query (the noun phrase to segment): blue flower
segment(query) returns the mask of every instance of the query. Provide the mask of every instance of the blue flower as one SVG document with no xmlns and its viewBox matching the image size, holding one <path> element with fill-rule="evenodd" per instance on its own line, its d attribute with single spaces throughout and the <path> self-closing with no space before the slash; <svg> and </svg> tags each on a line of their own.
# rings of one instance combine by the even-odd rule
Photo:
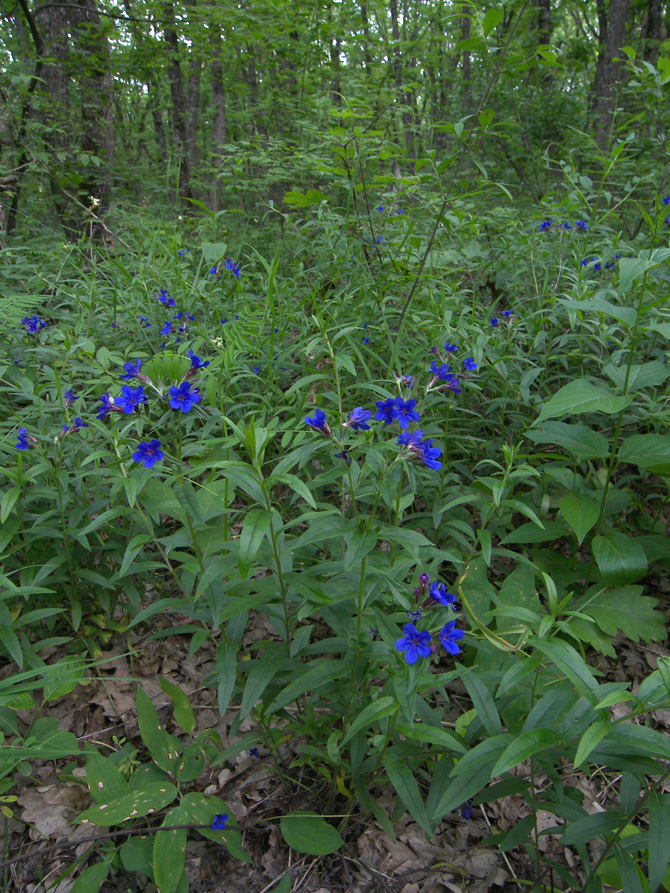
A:
<svg viewBox="0 0 670 893">
<path fill-rule="evenodd" d="M 425 658 L 430 656 L 431 652 L 430 644 L 431 640 L 431 636 L 430 632 L 426 631 L 419 632 L 413 623 L 404 624 L 403 630 L 404 636 L 396 641 L 396 649 L 400 652 L 405 652 L 405 659 L 408 664 L 412 665 L 416 663 L 419 657 Z"/>
<path fill-rule="evenodd" d="M 422 611 L 418 610 L 408 612 L 408 616 L 413 623 L 415 624 L 420 620 L 422 616 Z"/>
<path fill-rule="evenodd" d="M 349 467 L 353 461 L 352 460 L 349 454 L 348 450 L 344 449 L 340 452 L 334 454 L 334 457 L 340 459 L 344 460 Z"/>
<path fill-rule="evenodd" d="M 474 371 L 478 368 L 478 364 L 474 360 L 473 358 L 466 358 L 464 362 L 464 367 L 466 371 Z"/>
<path fill-rule="evenodd" d="M 142 327 L 146 328 L 151 326 L 151 324 L 147 318 L 140 315 L 138 318 L 142 326 Z"/>
<path fill-rule="evenodd" d="M 589 226 L 583 220 L 580 220 L 576 221 L 574 226 L 575 230 L 581 231 L 585 231 L 584 232 L 589 230 Z"/>
<path fill-rule="evenodd" d="M 540 230 L 543 231 L 547 231 L 551 229 L 553 223 L 553 219 L 545 219 L 540 225 Z"/>
<path fill-rule="evenodd" d="M 460 813 L 463 819 L 467 821 L 473 818 L 473 807 L 472 800 L 468 800 L 467 802 L 460 807 Z"/>
<path fill-rule="evenodd" d="M 593 256 L 586 258 L 581 261 L 580 266 L 585 266 L 592 262 L 597 260 L 597 257 Z"/>
<path fill-rule="evenodd" d="M 439 636 L 441 644 L 449 653 L 454 655 L 459 653 L 460 649 L 457 642 L 464 638 L 465 632 L 456 628 L 456 621 L 448 621 L 441 631 Z"/>
<path fill-rule="evenodd" d="M 565 230 L 569 230 L 573 228 L 572 227 L 568 222 L 564 222 L 558 225 L 563 229 Z"/>
<path fill-rule="evenodd" d="M 662 201 L 663 205 L 667 205 L 670 204 L 670 195 L 665 197 L 664 197 Z"/>
<path fill-rule="evenodd" d="M 379 213 L 382 213 L 384 210 L 384 206 L 382 205 L 378 206 L 377 206 L 375 210 Z"/>
<path fill-rule="evenodd" d="M 18 439 L 15 445 L 15 449 L 22 451 L 28 450 L 30 446 L 29 440 L 35 440 L 28 433 L 26 427 L 20 427 L 18 430 Z"/>
<path fill-rule="evenodd" d="M 166 321 L 160 331 L 160 334 L 166 336 L 172 333 L 172 329 L 173 323 L 170 321 Z"/>
<path fill-rule="evenodd" d="M 24 325 L 28 333 L 37 333 L 38 330 L 47 326 L 46 322 L 34 315 L 32 317 L 28 317 L 20 319 L 23 325 Z"/>
<path fill-rule="evenodd" d="M 65 406 L 68 407 L 72 405 L 80 397 L 77 395 L 75 395 L 73 389 L 69 389 L 64 392 L 63 398 Z"/>
<path fill-rule="evenodd" d="M 437 379 L 450 380 L 455 376 L 449 372 L 450 368 L 449 364 L 444 364 L 438 365 L 436 361 L 432 361 L 431 364 L 430 370 L 434 376 L 433 381 Z"/>
<path fill-rule="evenodd" d="M 447 353 L 451 353 L 455 352 L 459 350 L 459 347 L 455 344 L 451 344 L 449 342 L 445 343 L 444 348 Z M 435 350 L 434 348 L 435 352 L 437 352 L 436 348 Z"/>
<path fill-rule="evenodd" d="M 377 411 L 375 415 L 375 420 L 383 422 L 388 425 L 392 424 L 397 417 L 397 410 L 396 403 L 394 398 L 390 398 L 385 401 L 376 401 Z"/>
<path fill-rule="evenodd" d="M 260 373 L 261 369 L 260 365 L 258 364 L 252 368 L 252 372 L 257 375 Z"/>
<path fill-rule="evenodd" d="M 189 358 L 191 362 L 191 367 L 189 371 L 193 374 L 197 371 L 201 369 L 205 368 L 210 365 L 210 361 L 203 362 L 199 356 L 195 354 L 193 350 L 189 348 Z"/>
<path fill-rule="evenodd" d="M 114 398 L 110 398 L 108 393 L 105 393 L 100 399 L 102 405 L 99 409 L 97 415 L 97 419 L 102 419 L 111 412 L 124 412 L 122 406 L 116 404 Z"/>
<path fill-rule="evenodd" d="M 456 597 L 452 594 L 446 591 L 446 586 L 442 583 L 438 581 L 435 581 L 430 584 L 429 595 L 432 600 L 442 605 L 451 609 L 454 609 L 456 601 Z"/>
<path fill-rule="evenodd" d="M 177 255 L 178 253 L 178 257 L 183 257 L 185 254 L 190 252 L 190 249 L 186 248 L 187 249 L 182 249 L 178 250 Z"/>
<path fill-rule="evenodd" d="M 77 431 L 82 427 L 88 427 L 87 423 L 84 423 L 80 417 L 75 416 L 74 421 L 72 425 L 68 425 L 67 423 L 62 423 L 62 436 L 65 436 L 66 434 L 73 433 Z"/>
<path fill-rule="evenodd" d="M 136 451 L 131 458 L 137 463 L 143 463 L 146 469 L 150 469 L 158 462 L 162 461 L 164 454 L 161 448 L 161 441 L 154 439 L 149 442 L 143 442 L 139 444 Z"/>
<path fill-rule="evenodd" d="M 346 426 L 351 426 L 353 431 L 362 430 L 370 430 L 370 425 L 366 423 L 372 417 L 372 412 L 361 407 L 357 407 L 350 413 L 349 420 L 343 424 Z"/>
<path fill-rule="evenodd" d="M 498 318 L 496 317 L 491 317 L 490 321 L 490 325 L 493 327 L 497 327 L 499 323 Z"/>
<path fill-rule="evenodd" d="M 417 429 L 413 432 L 405 431 L 399 435 L 397 440 L 398 444 L 406 446 L 411 450 L 419 451 L 423 451 L 421 443 L 421 439 L 423 435 L 422 429 Z"/>
<path fill-rule="evenodd" d="M 257 747 L 252 747 L 249 752 L 251 756 L 257 759 L 260 759 L 260 755 L 259 751 Z"/>
<path fill-rule="evenodd" d="M 127 362 L 124 365 L 125 375 L 121 375 L 120 378 L 129 381 L 137 376 L 141 369 L 141 360 L 137 357 L 135 363 Z"/>
<path fill-rule="evenodd" d="M 362 339 L 362 344 L 366 344 L 369 343 L 369 338 L 370 337 L 366 336 Z"/>
<path fill-rule="evenodd" d="M 505 310 L 507 311 L 502 311 L 501 315 L 506 318 L 508 318 L 512 316 L 514 311 L 512 310 Z"/>
<path fill-rule="evenodd" d="M 217 814 L 214 819 L 212 826 L 212 830 L 224 830 L 227 822 L 229 818 L 229 814 Z"/>
<path fill-rule="evenodd" d="M 332 435 L 331 434 L 329 427 L 326 421 L 326 415 L 324 411 L 318 408 L 316 408 L 314 412 L 314 418 L 307 417 L 303 420 L 307 425 L 315 429 L 328 436 Z"/>
<path fill-rule="evenodd" d="M 396 417 L 400 428 L 405 429 L 409 427 L 411 421 L 419 421 L 420 417 L 420 413 L 415 409 L 416 403 L 416 399 L 411 399 L 406 401 L 401 398 L 395 398 Z"/>
<path fill-rule="evenodd" d="M 414 385 L 414 377 L 411 375 L 402 375 L 398 381 L 400 385 L 409 389 L 412 389 Z"/>
<path fill-rule="evenodd" d="M 183 381 L 178 387 L 174 386 L 170 387 L 170 393 L 169 404 L 172 409 L 179 410 L 184 413 L 189 412 L 193 406 L 200 402 L 202 398 L 197 388 L 192 390 L 190 382 Z"/>
<path fill-rule="evenodd" d="M 175 298 L 169 298 L 167 290 L 164 288 L 162 288 L 157 296 L 157 300 L 162 304 L 167 307 L 174 307 L 176 303 Z"/>
<path fill-rule="evenodd" d="M 437 470 L 442 467 L 442 463 L 437 459 L 441 454 L 441 449 L 437 447 L 432 447 L 432 439 L 422 443 L 422 453 L 421 458 L 425 465 L 433 470 Z"/>
<path fill-rule="evenodd" d="M 143 387 L 139 386 L 135 389 L 128 385 L 122 387 L 121 391 L 121 395 L 116 398 L 115 404 L 120 407 L 125 414 L 131 414 L 142 405 L 148 403 L 147 397 L 144 393 Z"/>
<path fill-rule="evenodd" d="M 376 241 L 377 244 L 383 244 L 384 242 L 384 240 L 382 236 L 378 236 L 375 241 Z"/>
<path fill-rule="evenodd" d="M 239 266 L 231 259 L 227 259 L 224 266 L 234 277 L 239 280 L 241 275 Z"/>
</svg>

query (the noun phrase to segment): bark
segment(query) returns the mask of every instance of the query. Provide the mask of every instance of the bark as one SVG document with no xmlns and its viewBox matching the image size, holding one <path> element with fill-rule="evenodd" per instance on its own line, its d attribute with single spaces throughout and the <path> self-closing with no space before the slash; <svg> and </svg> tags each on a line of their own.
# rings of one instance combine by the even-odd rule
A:
<svg viewBox="0 0 670 893">
<path fill-rule="evenodd" d="M 647 15 L 644 24 L 643 32 L 644 46 L 644 60 L 655 64 L 658 58 L 659 48 L 663 38 L 662 33 L 662 7 L 661 0 L 649 0 Z"/>
<path fill-rule="evenodd" d="M 464 50 L 462 61 L 464 115 L 469 115 L 473 113 L 472 84 L 471 61 L 471 55 L 468 50 Z M 461 17 L 461 26 L 462 40 L 467 40 L 470 38 L 471 26 L 471 20 L 469 15 Z"/>
<path fill-rule="evenodd" d="M 367 12 L 367 3 L 363 0 L 360 5 L 360 10 L 362 25 L 364 39 L 363 44 L 363 53 L 364 65 L 367 73 L 369 73 L 371 66 L 370 43 L 370 35 L 369 22 Z"/>
<path fill-rule="evenodd" d="M 594 107 L 594 136 L 600 148 L 604 150 L 609 141 L 614 117 L 617 90 L 622 76 L 621 48 L 625 42 L 625 29 L 629 0 L 611 0 L 608 15 L 604 0 L 598 0 L 599 38 L 600 50 L 597 62 L 594 89 L 595 98 Z"/>
<path fill-rule="evenodd" d="M 187 107 L 179 54 L 179 43 L 174 23 L 174 10 L 171 2 L 166 2 L 163 7 L 165 20 L 164 37 L 168 50 L 168 74 L 172 104 L 172 118 L 177 155 L 179 162 L 179 193 L 182 199 L 192 198 L 191 183 L 191 169 L 187 123 Z"/>
<path fill-rule="evenodd" d="M 214 214 L 220 210 L 221 198 L 221 182 L 218 176 L 222 165 L 222 156 L 227 134 L 226 101 L 223 79 L 221 36 L 217 29 L 211 29 L 210 39 L 211 43 L 211 56 L 210 71 L 212 95 L 212 103 L 214 107 L 214 119 L 212 140 L 213 144 L 214 168 L 211 175 L 210 186 L 210 206 Z"/>
<path fill-rule="evenodd" d="M 88 204 L 89 196 L 98 202 L 97 215 L 108 209 L 111 193 L 112 168 L 114 157 L 113 104 L 113 87 L 109 47 L 94 0 L 78 0 L 78 5 L 67 9 L 72 38 L 80 60 L 75 73 L 80 92 L 81 138 L 81 148 L 84 152 L 101 160 L 100 167 L 92 163 L 83 169 L 80 189 L 83 203 Z"/>
<path fill-rule="evenodd" d="M 537 18 L 537 38 L 539 44 L 550 44 L 551 40 L 552 23 L 551 18 L 551 0 L 536 0 Z"/>
</svg>

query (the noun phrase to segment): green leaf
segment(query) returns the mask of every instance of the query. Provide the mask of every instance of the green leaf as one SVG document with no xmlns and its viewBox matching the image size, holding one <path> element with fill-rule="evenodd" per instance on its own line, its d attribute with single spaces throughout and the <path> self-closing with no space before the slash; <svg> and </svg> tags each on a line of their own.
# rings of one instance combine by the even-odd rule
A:
<svg viewBox="0 0 670 893">
<path fill-rule="evenodd" d="M 277 672 L 283 661 L 287 659 L 286 649 L 283 643 L 277 643 L 270 646 L 258 657 L 254 660 L 247 676 L 240 708 L 239 721 L 243 720 L 257 704 L 268 685 L 276 678 Z"/>
<path fill-rule="evenodd" d="M 591 704 L 596 704 L 600 698 L 598 684 L 594 678 L 592 670 L 585 662 L 579 653 L 568 643 L 557 639 L 550 642 L 532 638 L 532 645 L 547 657 L 568 678 L 581 694 L 585 696 Z"/>
<path fill-rule="evenodd" d="M 159 831 L 155 834 L 153 850 L 153 859 L 154 881 L 158 893 L 177 893 L 181 876 L 184 872 L 187 828 L 180 828 L 171 830 Z M 186 825 L 190 823 L 189 812 L 183 806 L 178 806 L 169 811 L 165 816 L 162 824 L 166 826 L 175 825 Z"/>
<path fill-rule="evenodd" d="M 181 805 L 188 811 L 192 825 L 207 826 L 197 828 L 198 833 L 210 840 L 226 847 L 232 856 L 246 863 L 252 863 L 253 859 L 242 847 L 241 842 L 242 838 L 241 832 L 232 827 L 214 831 L 211 827 L 217 814 L 231 814 L 231 810 L 223 800 L 213 796 L 206 796 L 201 793 L 189 793 L 182 797 Z"/>
<path fill-rule="evenodd" d="M 280 829 L 286 843 L 297 852 L 312 855 L 328 855 L 338 850 L 344 845 L 344 841 L 336 829 L 321 817 L 313 813 L 299 811 L 290 813 L 282 818 L 280 822 Z"/>
<path fill-rule="evenodd" d="M 535 443 L 548 443 L 555 444 L 567 450 L 581 460 L 597 458 L 606 458 L 609 454 L 609 443 L 606 437 L 585 425 L 577 423 L 570 424 L 563 422 L 549 421 L 527 431 L 524 435 Z"/>
<path fill-rule="evenodd" d="M 306 207 L 315 204 L 319 204 L 330 197 L 319 190 L 309 189 L 306 194 L 299 191 L 289 191 L 284 197 L 283 202 L 298 207 Z"/>
<path fill-rule="evenodd" d="M 617 531 L 609 531 L 603 535 L 594 537 L 592 547 L 597 564 L 605 583 L 615 585 L 634 582 L 647 574 L 648 564 L 646 554 L 641 545 L 627 535 Z"/>
<path fill-rule="evenodd" d="M 96 751 L 89 751 L 86 757 L 86 775 L 90 793 L 92 798 L 96 804 L 108 803 L 126 795 L 129 791 L 128 784 L 120 772 L 110 759 L 104 757 Z"/>
<path fill-rule="evenodd" d="M 576 606 L 579 611 L 592 617 L 603 632 L 612 637 L 620 630 L 630 639 L 649 641 L 655 640 L 660 641 L 666 639 L 667 633 L 663 616 L 655 607 L 658 603 L 656 599 L 642 595 L 643 587 L 630 585 L 606 590 L 593 597 L 589 594 L 585 600 L 585 604 Z"/>
<path fill-rule="evenodd" d="M 462 738 L 450 729 L 429 725 L 425 723 L 415 722 L 413 726 L 408 723 L 399 723 L 396 728 L 399 735 L 424 743 L 433 744 L 446 751 L 461 754 L 465 754 L 469 751 Z"/>
<path fill-rule="evenodd" d="M 560 512 L 577 537 L 580 546 L 586 535 L 595 525 L 599 516 L 600 507 L 596 499 L 586 494 L 573 495 L 569 493 L 560 499 Z"/>
<path fill-rule="evenodd" d="M 175 720 L 179 725 L 187 734 L 191 735 L 196 727 L 196 720 L 192 706 L 188 697 L 180 687 L 164 678 L 159 676 L 159 681 L 162 691 L 169 695 L 172 701 Z"/>
<path fill-rule="evenodd" d="M 492 776 L 501 775 L 538 752 L 561 745 L 563 739 L 554 732 L 547 729 L 533 729 L 518 736 L 503 752 L 491 771 Z"/>
<path fill-rule="evenodd" d="M 502 730 L 502 724 L 492 696 L 479 676 L 471 670 L 463 674 L 462 679 L 475 709 L 488 735 L 493 736 L 500 734 Z"/>
<path fill-rule="evenodd" d="M 125 821 L 159 811 L 174 801 L 177 795 L 177 789 L 168 782 L 152 782 L 147 784 L 140 790 L 132 790 L 111 802 L 98 804 L 86 810 L 78 817 L 78 821 L 83 823 L 87 822 L 99 826 L 108 826 L 121 824 Z"/>
<path fill-rule="evenodd" d="M 664 383 L 668 377 L 669 371 L 662 362 L 655 360 L 641 365 L 637 364 L 631 365 L 627 386 L 627 392 L 631 393 L 647 387 L 657 387 Z M 626 385 L 627 365 L 617 366 L 609 364 L 603 370 L 614 383 L 622 390 Z"/>
<path fill-rule="evenodd" d="M 597 411 L 612 414 L 620 411 L 632 401 L 632 397 L 625 396 L 615 396 L 608 387 L 603 384 L 595 385 L 586 379 L 576 379 L 564 386 L 545 403 L 535 424 L 550 418 L 559 418 L 569 415 L 575 415 Z"/>
<path fill-rule="evenodd" d="M 493 8 L 486 12 L 482 20 L 482 29 L 487 37 L 497 26 L 503 20 L 503 12 L 501 9 Z"/>
<path fill-rule="evenodd" d="M 400 798 L 403 804 L 427 835 L 431 836 L 433 832 L 419 787 L 411 768 L 406 759 L 398 756 L 392 751 L 387 751 L 383 758 L 383 762 L 390 781 Z"/>
<path fill-rule="evenodd" d="M 356 718 L 349 728 L 340 742 L 340 747 L 342 746 L 361 730 L 369 728 L 372 724 L 396 711 L 398 707 L 396 700 L 392 697 L 388 696 L 384 696 L 367 705 Z"/>
<path fill-rule="evenodd" d="M 654 892 L 662 883 L 670 862 L 670 795 L 663 795 L 653 790 L 649 797 L 649 883 L 650 893 Z"/>
<path fill-rule="evenodd" d="M 153 853 L 153 839 L 148 837 L 143 839 L 136 836 L 129 838 L 125 844 L 121 847 L 120 854 L 122 864 L 126 871 L 133 872 L 140 872 L 146 875 L 153 880 L 153 867 L 152 863 Z"/>
<path fill-rule="evenodd" d="M 168 772 L 173 772 L 181 755 L 181 746 L 179 741 L 164 730 L 159 720 L 157 712 L 148 696 L 142 687 L 138 686 L 136 700 L 139 727 L 142 739 L 148 748 L 153 759 L 162 770 Z"/>
<path fill-rule="evenodd" d="M 610 724 L 607 722 L 596 722 L 585 731 L 580 740 L 574 759 L 574 768 L 576 769 L 580 767 L 600 741 L 607 735 L 610 730 Z"/>
<path fill-rule="evenodd" d="M 109 874 L 110 866 L 110 862 L 100 862 L 88 867 L 79 877 L 70 889 L 70 893 L 98 893 L 102 884 Z"/>
<path fill-rule="evenodd" d="M 246 578 L 256 556 L 266 535 L 271 528 L 273 517 L 272 512 L 262 509 L 251 509 L 246 515 L 239 542 L 239 555 L 238 562 L 242 579 Z"/>
<path fill-rule="evenodd" d="M 631 435 L 623 441 L 619 454 L 620 461 L 636 465 L 652 473 L 663 475 L 670 475 L 670 435 L 652 434 Z"/>
<path fill-rule="evenodd" d="M 432 818 L 434 822 L 438 822 L 447 814 L 483 790 L 491 779 L 491 769 L 512 740 L 512 736 L 508 732 L 493 738 L 486 739 L 471 750 L 457 763 L 452 773 L 452 781 L 443 794 L 435 808 Z"/>
<path fill-rule="evenodd" d="M 568 825 L 561 839 L 563 845 L 573 845 L 586 842 L 594 838 L 606 835 L 616 831 L 627 821 L 627 817 L 617 811 L 611 810 L 607 812 L 597 813 L 587 816 Z"/>
</svg>

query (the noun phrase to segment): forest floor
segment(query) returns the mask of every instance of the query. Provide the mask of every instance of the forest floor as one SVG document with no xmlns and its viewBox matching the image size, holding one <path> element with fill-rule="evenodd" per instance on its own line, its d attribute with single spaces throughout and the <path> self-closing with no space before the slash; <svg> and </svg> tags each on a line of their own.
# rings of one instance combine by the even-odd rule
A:
<svg viewBox="0 0 670 893">
<path fill-rule="evenodd" d="M 224 799 L 243 834 L 243 845 L 254 861 L 246 865 L 194 830 L 188 834 L 186 862 L 190 893 L 268 893 L 275 889 L 307 893 L 441 893 L 451 891 L 517 890 L 535 886 L 535 865 L 521 846 L 502 854 L 489 837 L 509 830 L 528 813 L 521 796 L 510 796 L 445 818 L 431 841 L 407 813 L 394 826 L 396 839 L 392 841 L 371 817 L 357 814 L 352 801 L 340 796 L 336 809 L 351 816 L 342 832 L 347 844 L 333 855 L 318 857 L 297 855 L 286 846 L 278 829 L 279 817 L 300 808 L 320 812 L 319 788 L 327 786 L 304 769 L 289 769 L 299 741 L 289 740 L 281 747 L 277 764 L 261 745 L 258 758 L 246 750 L 223 766 L 203 772 L 192 788 Z M 57 717 L 60 728 L 74 733 L 80 741 L 115 749 L 126 740 L 139 749 L 141 761 L 147 758 L 139 733 L 135 703 L 135 680 L 142 685 L 173 735 L 169 697 L 160 689 L 159 675 L 177 684 L 187 693 L 197 716 L 196 733 L 213 728 L 228 747 L 235 708 L 219 716 L 215 690 L 200 685 L 216 669 L 214 644 L 210 643 L 190 657 L 188 636 L 174 635 L 163 638 L 136 635 L 120 639 L 103 655 L 107 660 L 96 675 L 44 709 L 43 714 Z M 59 879 L 75 859 L 91 847 L 91 825 L 72 825 L 72 820 L 90 804 L 83 768 L 35 760 L 31 777 L 16 774 L 18 801 L 4 830 L 3 853 L 17 859 L 5 868 L 5 893 L 69 893 L 75 879 Z M 625 681 L 633 684 L 656 669 L 658 657 L 670 654 L 662 644 L 637 644 L 621 636 L 615 642 L 616 660 L 592 653 L 590 663 L 601 672 L 603 681 Z M 593 774 L 575 773 L 571 782 L 583 795 L 583 806 L 591 813 L 613 806 L 613 780 L 601 773 Z M 156 888 L 144 875 L 118 870 L 101 887 L 103 893 L 155 893 Z M 542 855 L 564 867 L 577 880 L 581 875 L 578 856 L 551 834 L 539 838 Z M 445 720 L 448 726 L 469 706 L 464 688 L 450 685 Z M 267 617 L 258 613 L 247 629 L 245 646 L 268 637 Z M 656 580 L 654 588 L 670 625 L 670 583 Z M 375 788 L 374 795 L 390 817 L 396 798 L 390 789 Z M 655 712 L 658 729 L 670 731 L 670 710 Z M 167 629 L 175 618 L 164 615 L 154 618 L 154 633 Z M 557 875 L 545 874 L 540 883 L 545 888 L 566 886 Z M 561 821 L 552 815 L 540 812 L 541 831 Z M 27 728 L 35 713 L 25 710 L 18 715 Z M 64 656 L 55 651 L 42 655 L 49 664 Z M 538 791 L 552 782 L 536 774 L 535 783 Z M 103 843 L 106 828 L 95 829 L 93 839 Z M 250 716 L 242 725 L 240 736 L 253 729 Z M 8 664 L 0 673 L 4 678 L 17 670 Z M 610 709 L 626 713 L 630 709 L 624 702 Z"/>
</svg>

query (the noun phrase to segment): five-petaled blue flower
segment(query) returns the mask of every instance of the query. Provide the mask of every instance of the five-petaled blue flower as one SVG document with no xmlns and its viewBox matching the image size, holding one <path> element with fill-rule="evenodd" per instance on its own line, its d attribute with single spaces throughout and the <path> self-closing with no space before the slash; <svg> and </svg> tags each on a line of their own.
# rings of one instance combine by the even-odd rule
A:
<svg viewBox="0 0 670 893">
<path fill-rule="evenodd" d="M 456 601 L 456 597 L 452 594 L 446 591 L 446 586 L 442 583 L 438 581 L 434 581 L 430 584 L 429 595 L 432 600 L 442 605 L 451 609 L 454 609 Z"/>
<path fill-rule="evenodd" d="M 466 358 L 464 362 L 464 367 L 466 371 L 473 371 L 477 369 L 478 365 L 473 358 Z"/>
<path fill-rule="evenodd" d="M 171 408 L 185 413 L 190 411 L 193 406 L 200 402 L 202 398 L 197 388 L 192 389 L 191 383 L 186 381 L 177 386 L 171 386 L 170 393 L 169 404 Z"/>
<path fill-rule="evenodd" d="M 160 331 L 160 334 L 165 336 L 171 334 L 172 332 L 173 323 L 170 321 L 166 321 Z"/>
<path fill-rule="evenodd" d="M 62 435 L 65 436 L 66 434 L 73 433 L 77 431 L 82 427 L 88 427 L 87 423 L 84 423 L 79 416 L 75 416 L 74 421 L 72 425 L 68 425 L 67 423 L 62 423 Z"/>
<path fill-rule="evenodd" d="M 430 369 L 435 379 L 450 380 L 454 378 L 453 374 L 450 375 L 450 367 L 448 363 L 438 365 L 437 361 L 432 361 Z"/>
<path fill-rule="evenodd" d="M 542 231 L 547 231 L 551 229 L 553 223 L 553 219 L 545 219 L 540 225 L 541 232 Z"/>
<path fill-rule="evenodd" d="M 350 413 L 349 420 L 345 423 L 345 426 L 350 426 L 354 431 L 361 430 L 370 430 L 370 425 L 366 422 L 372 417 L 372 412 L 361 407 L 357 407 Z"/>
<path fill-rule="evenodd" d="M 175 298 L 169 298 L 167 290 L 164 288 L 162 288 L 157 296 L 157 300 L 162 304 L 167 307 L 174 307 L 176 303 Z"/>
<path fill-rule="evenodd" d="M 143 386 L 139 386 L 134 389 L 128 385 L 124 385 L 121 390 L 121 394 L 115 399 L 115 404 L 120 407 L 125 414 L 131 414 L 142 405 L 148 403 L 148 399 L 144 392 Z"/>
<path fill-rule="evenodd" d="M 459 350 L 459 347 L 455 344 L 450 344 L 448 341 L 444 346 L 445 351 L 449 354 L 450 353 L 455 352 Z"/>
<path fill-rule="evenodd" d="M 416 403 L 416 399 L 411 399 L 406 401 L 401 398 L 395 398 L 396 417 L 400 428 L 404 429 L 408 428 L 411 422 L 420 420 L 420 413 L 415 409 Z"/>
<path fill-rule="evenodd" d="M 460 649 L 457 642 L 464 638 L 465 632 L 456 628 L 456 621 L 448 621 L 441 631 L 439 636 L 441 644 L 449 653 L 454 655 L 459 653 Z"/>
<path fill-rule="evenodd" d="M 143 442 L 139 444 L 136 451 L 131 458 L 137 463 L 143 463 L 146 468 L 150 469 L 158 462 L 162 461 L 164 454 L 161 448 L 161 441 L 154 439 L 149 442 Z"/>
<path fill-rule="evenodd" d="M 580 231 L 588 231 L 589 227 L 586 223 L 586 222 L 582 220 L 579 220 L 575 222 L 575 227 L 574 225 L 575 230 Z"/>
<path fill-rule="evenodd" d="M 490 325 L 493 327 L 497 327 L 499 323 L 499 321 L 497 317 L 491 317 L 490 321 Z"/>
<path fill-rule="evenodd" d="M 430 644 L 431 640 L 431 633 L 428 631 L 419 632 L 413 623 L 404 624 L 403 630 L 404 636 L 396 641 L 396 649 L 400 652 L 405 652 L 405 659 L 408 664 L 412 665 L 416 663 L 419 657 L 425 658 L 430 656 L 431 652 Z"/>
<path fill-rule="evenodd" d="M 212 826 L 212 830 L 225 830 L 226 824 L 229 818 L 229 814 L 217 814 L 214 819 Z"/>
<path fill-rule="evenodd" d="M 79 399 L 79 396 L 74 394 L 73 389 L 68 389 L 63 393 L 64 403 L 66 407 L 70 406 Z"/>
</svg>

